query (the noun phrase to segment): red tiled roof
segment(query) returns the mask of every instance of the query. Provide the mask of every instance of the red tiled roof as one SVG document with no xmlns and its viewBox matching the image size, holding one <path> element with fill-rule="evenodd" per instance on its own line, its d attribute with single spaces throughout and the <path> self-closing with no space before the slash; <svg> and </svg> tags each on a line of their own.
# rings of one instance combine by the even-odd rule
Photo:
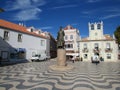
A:
<svg viewBox="0 0 120 90">
<path fill-rule="evenodd" d="M 0 19 L 0 27 L 2 27 L 7 28 L 12 30 L 21 32 L 35 36 L 43 38 L 48 38 L 44 36 L 43 35 L 37 34 L 36 33 L 27 31 L 27 28 L 23 26 L 13 23 Z"/>
<path fill-rule="evenodd" d="M 74 29 L 72 26 L 68 25 L 63 29 L 65 30 Z"/>
<path fill-rule="evenodd" d="M 87 36 L 86 38 L 82 38 L 82 41 L 89 41 Z"/>
<path fill-rule="evenodd" d="M 81 39 L 82 42 L 93 41 L 104 41 L 102 40 L 106 41 L 109 40 L 107 41 L 111 40 L 115 40 L 108 34 L 104 35 L 105 38 L 103 39 L 96 39 L 98 40 L 94 39 L 96 40 L 90 40 L 88 37 L 84 38 Z"/>
<path fill-rule="evenodd" d="M 113 40 L 113 39 L 110 35 L 106 34 L 105 36 L 104 34 L 105 39 L 108 40 Z"/>
</svg>

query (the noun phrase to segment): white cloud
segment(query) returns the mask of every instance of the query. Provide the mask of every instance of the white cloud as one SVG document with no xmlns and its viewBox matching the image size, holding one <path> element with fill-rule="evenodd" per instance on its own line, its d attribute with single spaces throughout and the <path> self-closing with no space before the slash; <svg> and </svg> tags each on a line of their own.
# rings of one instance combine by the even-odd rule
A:
<svg viewBox="0 0 120 90">
<path fill-rule="evenodd" d="M 14 10 L 20 10 L 32 8 L 44 5 L 47 3 L 43 0 L 15 0 L 17 1 L 13 2 L 12 1 L 8 3 L 8 6 L 7 4 L 6 9 L 11 11 Z"/>
<path fill-rule="evenodd" d="M 109 7 L 105 9 L 103 9 L 107 12 L 120 12 L 119 7 L 118 8 L 116 7 Z"/>
<path fill-rule="evenodd" d="M 75 26 L 80 24 L 76 23 L 72 23 L 71 25 Z"/>
<path fill-rule="evenodd" d="M 45 26 L 47 27 L 42 27 L 39 29 L 45 29 L 43 30 L 48 29 L 52 29 L 54 27 L 50 26 Z"/>
<path fill-rule="evenodd" d="M 104 12 L 107 14 L 100 19 L 107 19 L 111 18 L 120 17 L 120 10 L 118 8 L 114 7 L 107 7 L 109 8 L 105 8 L 104 11 Z"/>
<path fill-rule="evenodd" d="M 101 1 L 102 0 L 87 0 L 88 3 L 93 3 Z"/>
<path fill-rule="evenodd" d="M 69 5 L 59 6 L 51 8 L 51 9 L 55 9 L 68 8 L 77 7 L 77 5 L 73 4 L 75 5 Z"/>
<path fill-rule="evenodd" d="M 101 18 L 102 19 L 107 19 L 111 18 L 120 17 L 120 13 L 116 14 L 107 15 Z"/>
<path fill-rule="evenodd" d="M 6 10 L 11 11 L 15 11 L 14 16 L 15 14 L 14 19 L 15 20 L 30 20 L 37 19 L 38 18 L 38 14 L 43 11 L 39 8 L 37 7 L 40 6 L 44 5 L 47 3 L 43 0 L 15 0 L 13 3 L 12 1 L 7 4 L 6 9 Z"/>
<path fill-rule="evenodd" d="M 16 14 L 14 20 L 24 21 L 31 20 L 38 19 L 37 14 L 42 11 L 42 10 L 38 8 L 34 8 L 32 9 L 28 9 L 20 11 Z"/>
<path fill-rule="evenodd" d="M 99 12 L 97 11 L 101 11 L 101 9 L 100 9 L 96 8 L 98 9 L 94 9 L 88 10 L 90 9 L 82 11 L 81 12 L 82 14 L 87 15 L 93 14 Z"/>
</svg>

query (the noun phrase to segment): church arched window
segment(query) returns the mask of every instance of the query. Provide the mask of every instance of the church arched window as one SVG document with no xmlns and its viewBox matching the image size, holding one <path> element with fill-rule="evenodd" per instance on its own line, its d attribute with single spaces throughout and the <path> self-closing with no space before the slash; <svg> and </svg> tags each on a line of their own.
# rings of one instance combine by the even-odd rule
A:
<svg viewBox="0 0 120 90">
<path fill-rule="evenodd" d="M 101 29 L 101 24 L 97 24 L 97 29 Z"/>
<path fill-rule="evenodd" d="M 94 30 L 94 24 L 91 25 L 91 30 Z"/>
</svg>

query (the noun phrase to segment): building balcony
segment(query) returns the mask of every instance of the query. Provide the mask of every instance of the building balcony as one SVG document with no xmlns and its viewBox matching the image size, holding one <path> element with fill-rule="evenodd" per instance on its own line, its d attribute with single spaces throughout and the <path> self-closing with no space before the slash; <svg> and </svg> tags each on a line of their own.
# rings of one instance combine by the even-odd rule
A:
<svg viewBox="0 0 120 90">
<path fill-rule="evenodd" d="M 100 50 L 102 49 L 93 49 L 93 52 L 96 53 L 100 53 Z"/>
<path fill-rule="evenodd" d="M 110 48 L 106 48 L 105 50 L 106 54 L 108 52 L 112 52 L 112 49 Z"/>
<path fill-rule="evenodd" d="M 73 50 L 66 50 L 66 53 L 75 53 L 75 51 Z"/>
<path fill-rule="evenodd" d="M 88 53 L 88 49 L 86 48 L 85 48 L 81 51 L 84 53 Z"/>
</svg>

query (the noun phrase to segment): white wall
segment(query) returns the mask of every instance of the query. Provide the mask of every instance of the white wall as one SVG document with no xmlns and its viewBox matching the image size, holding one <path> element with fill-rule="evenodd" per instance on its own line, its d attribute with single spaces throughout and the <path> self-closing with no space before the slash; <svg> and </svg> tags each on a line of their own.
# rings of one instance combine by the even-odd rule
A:
<svg viewBox="0 0 120 90">
<path fill-rule="evenodd" d="M 10 36 L 9 41 L 7 41 L 5 42 L 9 43 L 9 45 L 15 48 L 25 48 L 26 50 L 26 58 L 29 59 L 31 58 L 32 54 L 32 52 L 41 53 L 45 53 L 46 49 L 47 45 L 46 47 L 47 39 L 41 38 L 42 37 L 33 36 L 28 34 L 20 33 L 22 32 L 17 32 L 10 30 L 8 30 L 10 32 Z M 1 27 L 0 32 L 0 37 L 4 38 L 3 37 L 4 33 L 5 32 L 3 31 L 8 29 L 2 29 Z M 22 34 L 22 42 L 18 42 L 18 35 L 19 33 Z M 41 40 L 44 40 L 44 44 L 42 47 L 41 43 Z"/>
<path fill-rule="evenodd" d="M 111 41 L 92 41 L 84 42 L 80 42 L 80 57 L 84 57 L 84 54 L 87 54 L 88 56 L 88 58 L 86 59 L 82 58 L 85 59 L 83 60 L 90 61 L 92 56 L 94 56 L 94 52 L 93 51 L 95 42 L 96 43 L 100 44 L 99 45 L 100 51 L 100 56 L 102 56 L 103 57 L 105 61 L 116 61 L 117 59 L 117 54 L 118 56 L 117 52 L 118 54 L 117 43 L 116 45 L 115 40 Z M 109 42 L 111 46 L 112 52 L 105 52 L 107 42 L 108 44 Z M 87 53 L 83 53 L 83 51 L 82 51 L 84 48 L 84 43 L 88 44 L 87 45 L 88 52 Z M 111 54 L 111 59 L 107 59 L 107 54 Z"/>
<path fill-rule="evenodd" d="M 68 44 L 73 44 L 73 48 L 66 48 L 66 50 L 72 50 L 76 52 L 77 50 L 78 52 L 78 47 L 77 43 L 79 42 L 77 42 L 79 38 L 78 31 L 77 29 L 67 29 L 69 30 L 64 30 L 65 36 L 69 37 L 67 38 L 69 39 L 65 40 L 65 43 Z M 67 55 L 76 55 L 77 57 L 78 53 L 67 53 Z M 73 35 L 73 39 L 70 39 L 70 35 Z"/>
</svg>

